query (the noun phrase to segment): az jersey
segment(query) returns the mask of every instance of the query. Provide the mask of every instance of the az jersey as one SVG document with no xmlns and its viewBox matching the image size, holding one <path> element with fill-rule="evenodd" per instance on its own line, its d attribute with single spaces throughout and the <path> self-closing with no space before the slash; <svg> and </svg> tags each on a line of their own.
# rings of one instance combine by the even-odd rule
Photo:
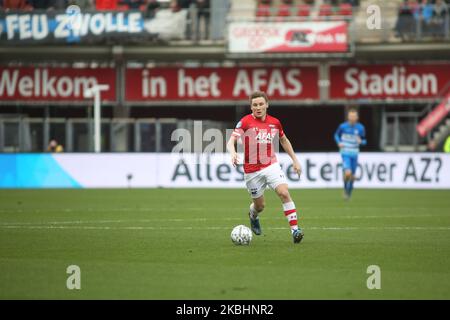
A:
<svg viewBox="0 0 450 320">
<path fill-rule="evenodd" d="M 264 121 L 253 116 L 253 114 L 249 114 L 241 119 L 236 126 L 232 134 L 234 136 L 241 139 L 241 140 L 244 145 L 244 173 L 250 173 L 258 171 L 276 162 L 277 162 L 272 142 L 274 138 L 278 135 L 280 138 L 284 136 L 283 128 L 279 120 L 271 116 L 267 115 Z"/>
<path fill-rule="evenodd" d="M 342 143 L 343 147 L 340 150 L 341 154 L 346 155 L 357 155 L 359 152 L 359 147 L 358 138 L 362 139 L 361 140 L 361 145 L 366 145 L 367 142 L 365 136 L 365 129 L 363 125 L 358 122 L 353 125 L 348 122 L 343 122 L 338 128 L 335 133 L 334 137 L 337 144 Z"/>
</svg>

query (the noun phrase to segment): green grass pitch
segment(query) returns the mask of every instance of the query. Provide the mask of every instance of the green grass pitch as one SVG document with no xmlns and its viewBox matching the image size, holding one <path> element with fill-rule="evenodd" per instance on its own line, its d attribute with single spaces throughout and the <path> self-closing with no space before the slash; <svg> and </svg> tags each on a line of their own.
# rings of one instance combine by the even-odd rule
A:
<svg viewBox="0 0 450 320">
<path fill-rule="evenodd" d="M 266 207 L 261 220 L 264 235 L 254 237 L 250 246 L 236 246 L 231 243 L 230 232 L 235 225 L 248 223 L 247 212 L 250 201 L 246 190 L 204 189 L 130 189 L 126 190 L 0 190 L 0 298 L 51 299 L 423 299 L 450 299 L 450 191 L 356 190 L 350 203 L 343 200 L 341 190 L 291 190 L 301 217 L 300 222 L 305 231 L 304 241 L 299 245 L 294 245 L 278 199 L 271 191 L 266 192 Z M 78 265 L 81 270 L 81 290 L 68 290 L 66 286 L 68 265 Z M 369 290 L 366 285 L 369 265 L 378 265 L 381 270 L 381 289 Z"/>
</svg>

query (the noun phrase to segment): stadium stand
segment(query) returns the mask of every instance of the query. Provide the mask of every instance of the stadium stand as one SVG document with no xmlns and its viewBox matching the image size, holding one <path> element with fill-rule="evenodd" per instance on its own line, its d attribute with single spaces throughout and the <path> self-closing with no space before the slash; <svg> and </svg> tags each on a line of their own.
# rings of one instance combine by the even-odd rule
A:
<svg viewBox="0 0 450 320">
<path fill-rule="evenodd" d="M 186 33 L 181 32 L 179 38 L 170 38 L 165 42 L 150 41 L 144 42 L 137 38 L 136 42 L 131 42 L 132 36 L 119 39 L 114 45 L 121 48 L 127 55 L 122 59 L 120 52 L 110 53 L 112 43 L 100 43 L 99 47 L 108 54 L 101 54 L 80 58 L 76 55 L 84 50 L 83 46 L 77 47 L 74 43 L 70 48 L 74 53 L 76 59 L 65 53 L 68 47 L 63 43 L 50 43 L 49 48 L 60 47 L 62 52 L 41 55 L 40 60 L 44 56 L 47 62 L 54 57 L 59 61 L 49 61 L 57 66 L 70 64 L 74 59 L 76 63 L 81 61 L 86 62 L 85 66 L 90 66 L 92 61 L 98 59 L 105 59 L 107 65 L 116 68 L 115 63 L 121 64 L 124 60 L 128 64 L 137 61 L 154 66 L 180 65 L 189 64 L 191 60 L 200 65 L 206 61 L 215 63 L 215 67 L 251 64 L 257 63 L 265 67 L 271 64 L 272 60 L 253 60 L 251 55 L 244 56 L 242 61 L 235 62 L 233 57 L 227 50 L 227 22 L 237 20 L 245 22 L 252 22 L 259 18 L 263 20 L 279 22 L 279 21 L 330 20 L 348 19 L 351 23 L 349 28 L 355 50 L 355 55 L 350 54 L 342 59 L 330 58 L 330 63 L 337 63 L 373 60 L 372 52 L 365 48 L 376 48 L 377 58 L 385 55 L 392 58 L 389 63 L 395 66 L 405 62 L 403 55 L 407 55 L 409 61 L 421 61 L 420 58 L 411 58 L 411 52 L 406 50 L 402 42 L 430 41 L 433 45 L 445 43 L 448 39 L 448 7 L 443 0 L 436 0 L 431 12 L 424 13 L 419 11 L 419 4 L 413 1 L 393 0 L 388 2 L 380 0 L 338 1 L 317 0 L 313 1 L 303 0 L 230 0 L 230 9 L 228 15 L 222 11 L 218 14 L 224 17 L 217 42 L 207 42 L 210 35 L 208 31 L 208 25 L 216 23 L 217 19 L 202 16 L 198 10 L 196 16 L 188 16 L 187 25 L 192 26 L 194 20 L 202 18 L 205 26 L 190 31 L 203 35 L 201 41 L 196 42 Z M 67 4 L 75 4 L 85 8 L 95 5 L 96 10 L 121 10 L 138 9 L 146 12 L 145 17 L 154 17 L 156 12 L 160 12 L 169 7 L 173 12 L 186 11 L 191 5 L 198 6 L 199 1 L 181 0 L 161 3 L 157 0 L 135 1 L 99 0 L 95 1 L 85 0 L 70 0 Z M 135 106 L 132 102 L 132 113 L 124 112 L 122 117 L 133 118 L 161 116 L 176 117 L 182 114 L 179 106 L 173 105 L 169 108 L 154 109 L 150 111 L 141 105 Z M 370 4 L 380 5 L 383 12 L 381 29 L 370 30 L 366 27 L 367 19 L 367 10 Z M 56 107 L 51 105 L 50 110 L 56 110 L 51 119 L 62 117 L 70 117 L 75 113 L 62 103 Z M 3 0 L 3 9 L 16 8 L 33 9 L 25 6 L 26 2 L 18 0 Z M 300 64 L 309 59 L 289 59 L 275 61 L 280 65 Z M 15 101 L 10 103 L 2 101 L 5 106 L 3 114 L 16 112 Z M 437 135 L 436 133 L 445 130 L 438 126 L 430 135 L 430 139 L 440 141 L 444 134 Z M 63 141 L 68 146 L 66 150 L 77 150 L 78 144 L 74 142 L 70 145 L 65 138 L 58 137 L 58 141 Z M 46 5 L 55 5 L 52 1 L 37 0 L 32 2 L 38 7 L 42 7 Z M 417 24 L 421 16 L 427 17 L 428 24 L 419 32 L 422 24 Z M 105 111 L 107 118 L 115 118 L 116 114 L 112 107 Z M 7 57 L 3 54 L 2 59 L 14 66 L 13 53 Z M 179 48 L 182 58 L 174 57 L 172 46 Z M 441 50 L 439 58 L 430 53 L 430 61 L 441 59 L 446 50 Z M 34 67 L 34 56 L 29 54 L 24 60 Z M 17 52 L 31 51 L 27 46 L 17 46 Z M 416 110 L 424 107 L 429 101 L 421 103 L 411 107 Z M 388 46 L 394 43 L 397 53 L 390 52 Z M 437 101 L 431 101 L 429 109 L 435 108 Z M 211 103 L 213 107 L 221 106 L 222 101 Z M 54 125 L 64 127 L 64 119 L 58 122 Z M 424 113 L 410 121 L 419 120 L 427 114 Z M 25 113 L 36 114 L 36 110 L 30 111 L 24 107 Z M 153 51 L 165 52 L 156 58 Z M 131 127 L 135 125 L 135 119 L 125 126 Z M 10 46 L 4 50 L 11 52 L 16 49 Z M 76 133 L 79 127 L 76 122 L 73 127 Z M 85 113 L 76 113 L 77 117 L 84 117 Z M 234 112 L 227 121 L 234 121 Z M 32 120 L 29 125 L 38 127 Z M 397 146 L 393 145 L 391 150 L 398 150 Z M 360 48 L 364 48 L 365 52 L 361 54 Z M 409 127 L 405 130 L 411 136 Z M 41 146 L 42 141 L 33 145 Z M 203 116 L 202 111 L 198 110 L 198 114 Z M 311 58 L 313 64 L 318 62 Z M 160 113 L 152 112 L 158 109 Z M 114 122 L 111 127 L 117 127 Z M 118 151 L 111 146 L 112 151 Z M 388 119 L 395 119 L 395 115 Z M 12 123 L 8 119 L 5 123 Z M 43 141 L 48 142 L 48 137 Z M 181 25 L 187 22 L 183 20 Z M 442 124 L 448 124 L 447 120 Z M 8 124 L 8 130 L 12 130 Z M 86 151 L 87 147 L 81 150 Z M 163 27 L 167 29 L 165 23 Z M 38 114 L 43 117 L 42 113 Z"/>
</svg>

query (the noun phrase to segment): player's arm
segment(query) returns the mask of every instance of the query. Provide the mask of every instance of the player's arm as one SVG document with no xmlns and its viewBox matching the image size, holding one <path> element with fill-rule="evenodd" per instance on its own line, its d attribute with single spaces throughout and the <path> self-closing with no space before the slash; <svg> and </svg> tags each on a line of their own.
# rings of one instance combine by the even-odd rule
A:
<svg viewBox="0 0 450 320">
<path fill-rule="evenodd" d="M 294 151 L 291 143 L 284 133 L 280 138 L 280 143 L 286 153 L 289 155 L 293 162 L 293 168 L 296 173 L 300 176 L 301 174 L 301 166 Z"/>
<path fill-rule="evenodd" d="M 360 131 L 360 135 L 359 140 L 360 138 L 359 144 L 363 146 L 365 146 L 367 143 L 365 132 L 365 130 L 364 126 L 361 126 Z"/>
<path fill-rule="evenodd" d="M 236 150 L 236 147 L 238 139 L 244 134 L 244 129 L 242 128 L 246 126 L 244 119 L 241 119 L 237 124 L 231 135 L 231 136 L 227 144 L 227 149 L 231 156 L 231 161 L 233 166 L 236 166 L 239 162 L 238 154 Z"/>
<path fill-rule="evenodd" d="M 341 142 L 341 133 L 342 131 L 341 124 L 337 129 L 334 135 L 334 138 L 339 148 L 342 148 L 343 146 Z"/>
<path fill-rule="evenodd" d="M 233 166 L 236 166 L 238 163 L 238 155 L 236 150 L 236 146 L 238 137 L 236 135 L 232 134 L 227 144 L 227 149 L 231 156 L 231 161 Z"/>
</svg>

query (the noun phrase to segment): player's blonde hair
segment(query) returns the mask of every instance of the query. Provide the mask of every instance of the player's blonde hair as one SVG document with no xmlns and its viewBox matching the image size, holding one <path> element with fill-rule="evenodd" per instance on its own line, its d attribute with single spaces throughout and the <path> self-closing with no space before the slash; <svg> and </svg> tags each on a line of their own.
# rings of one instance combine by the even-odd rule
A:
<svg viewBox="0 0 450 320">
<path fill-rule="evenodd" d="M 268 102 L 268 98 L 266 93 L 262 91 L 256 91 L 252 93 L 249 98 L 251 104 L 252 102 L 252 100 L 256 98 L 262 97 L 264 98 L 266 102 Z"/>
</svg>

